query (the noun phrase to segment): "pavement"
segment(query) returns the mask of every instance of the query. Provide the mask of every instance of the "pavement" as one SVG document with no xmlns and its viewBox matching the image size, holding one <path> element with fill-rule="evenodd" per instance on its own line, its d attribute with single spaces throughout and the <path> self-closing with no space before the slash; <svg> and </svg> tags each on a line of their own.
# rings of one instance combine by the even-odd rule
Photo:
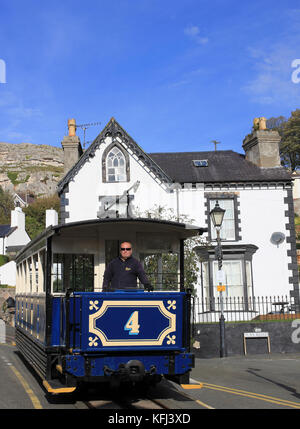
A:
<svg viewBox="0 0 300 429">
<path fill-rule="evenodd" d="M 279 354 L 265 354 L 241 356 L 233 356 L 224 358 L 196 359 L 196 363 L 191 375 L 192 380 L 195 384 L 200 383 L 203 387 L 197 391 L 190 390 L 189 394 L 213 408 L 300 408 L 300 354 Z"/>
</svg>

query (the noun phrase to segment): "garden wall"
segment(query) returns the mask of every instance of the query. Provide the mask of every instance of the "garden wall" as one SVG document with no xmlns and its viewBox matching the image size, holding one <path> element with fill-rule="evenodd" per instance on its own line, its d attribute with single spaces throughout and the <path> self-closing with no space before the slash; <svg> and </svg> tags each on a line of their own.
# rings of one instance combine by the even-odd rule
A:
<svg viewBox="0 0 300 429">
<path fill-rule="evenodd" d="M 226 356 L 239 355 L 244 355 L 244 333 L 254 333 L 258 328 L 263 332 L 268 332 L 270 340 L 270 349 L 271 353 L 300 353 L 300 319 L 293 320 L 273 321 L 254 323 L 255 322 L 232 323 L 225 323 Z M 191 350 L 197 358 L 203 358 L 220 357 L 220 330 L 218 322 L 208 324 L 195 324 L 194 346 Z M 268 353 L 267 338 L 246 338 L 247 355 L 254 354 L 261 354 Z"/>
</svg>

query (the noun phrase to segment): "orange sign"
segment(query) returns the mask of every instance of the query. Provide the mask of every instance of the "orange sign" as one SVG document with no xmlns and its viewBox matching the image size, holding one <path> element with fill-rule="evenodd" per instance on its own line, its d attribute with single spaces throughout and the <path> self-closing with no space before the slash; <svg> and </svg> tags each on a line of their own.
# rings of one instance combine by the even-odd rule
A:
<svg viewBox="0 0 300 429">
<path fill-rule="evenodd" d="M 226 286 L 224 285 L 221 285 L 217 286 L 217 291 L 220 292 L 225 292 L 226 288 Z"/>
</svg>

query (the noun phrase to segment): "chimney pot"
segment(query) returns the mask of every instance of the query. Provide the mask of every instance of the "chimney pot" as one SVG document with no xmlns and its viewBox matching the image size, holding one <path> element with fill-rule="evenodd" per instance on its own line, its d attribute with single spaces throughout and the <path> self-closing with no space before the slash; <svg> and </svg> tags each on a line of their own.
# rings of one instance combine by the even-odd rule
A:
<svg viewBox="0 0 300 429">
<path fill-rule="evenodd" d="M 76 136 L 76 120 L 74 119 L 70 119 L 69 118 L 68 123 L 69 136 Z"/>
</svg>

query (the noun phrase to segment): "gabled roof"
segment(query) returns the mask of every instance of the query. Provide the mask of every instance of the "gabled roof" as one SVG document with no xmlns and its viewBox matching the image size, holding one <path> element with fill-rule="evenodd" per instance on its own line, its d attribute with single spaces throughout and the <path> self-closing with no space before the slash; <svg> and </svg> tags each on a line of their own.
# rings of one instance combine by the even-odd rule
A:
<svg viewBox="0 0 300 429">
<path fill-rule="evenodd" d="M 283 167 L 265 168 L 261 168 L 246 160 L 244 155 L 231 150 L 219 151 L 187 152 L 155 153 L 145 153 L 142 149 L 120 125 L 113 117 L 109 122 L 88 148 L 83 154 L 78 161 L 58 184 L 58 194 L 62 193 L 63 189 L 89 159 L 95 155 L 95 152 L 104 141 L 107 136 L 120 137 L 125 147 L 133 152 L 141 162 L 151 170 L 162 182 L 169 183 L 207 183 L 242 182 L 254 182 L 291 181 L 291 173 Z M 193 162 L 195 160 L 207 160 L 207 166 L 196 167 Z"/>
<path fill-rule="evenodd" d="M 120 137 L 123 144 L 135 154 L 142 163 L 146 166 L 163 182 L 169 183 L 173 181 L 155 162 L 149 155 L 142 150 L 142 149 L 124 129 L 120 125 L 114 118 L 111 118 L 107 125 L 105 127 L 79 159 L 76 164 L 72 167 L 62 180 L 58 183 L 58 193 L 60 194 L 69 182 L 89 159 L 95 156 L 95 152 L 104 141 L 107 136 L 111 136 L 113 138 Z"/>
<path fill-rule="evenodd" d="M 274 181 L 291 180 L 291 174 L 284 167 L 266 168 L 261 168 L 250 162 L 245 159 L 245 155 L 240 154 L 231 150 L 224 151 L 188 152 L 162 153 L 150 153 L 149 156 L 172 178 L 174 182 L 183 183 L 243 182 L 252 181 L 260 182 L 265 181 L 269 182 Z M 196 167 L 192 160 L 207 160 L 207 166 Z"/>
<path fill-rule="evenodd" d="M 9 225 L 0 225 L 0 238 L 6 237 L 10 235 L 11 233 L 17 229 L 17 227 L 12 227 Z"/>
</svg>

